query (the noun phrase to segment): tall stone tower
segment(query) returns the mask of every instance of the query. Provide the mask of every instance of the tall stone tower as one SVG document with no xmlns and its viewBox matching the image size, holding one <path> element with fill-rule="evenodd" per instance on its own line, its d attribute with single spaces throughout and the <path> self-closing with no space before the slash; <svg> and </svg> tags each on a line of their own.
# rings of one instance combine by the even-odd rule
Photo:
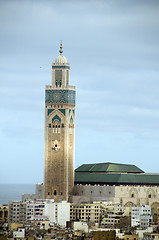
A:
<svg viewBox="0 0 159 240">
<path fill-rule="evenodd" d="M 45 198 L 48 199 L 54 198 L 55 201 L 64 200 L 69 200 L 69 196 L 71 195 L 74 183 L 74 149 L 75 127 L 75 87 L 69 85 L 69 76 L 70 66 L 66 58 L 62 55 L 63 51 L 61 42 L 60 49 L 60 55 L 55 59 L 55 63 L 52 64 L 52 86 L 46 86 L 45 93 L 45 163 L 44 184 Z"/>
</svg>

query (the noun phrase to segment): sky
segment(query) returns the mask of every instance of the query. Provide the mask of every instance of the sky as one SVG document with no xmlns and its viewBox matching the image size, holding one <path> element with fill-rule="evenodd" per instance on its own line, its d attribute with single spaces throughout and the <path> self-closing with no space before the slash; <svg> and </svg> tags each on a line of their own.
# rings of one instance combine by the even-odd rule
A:
<svg viewBox="0 0 159 240">
<path fill-rule="evenodd" d="M 66 1 L 62 0 L 0 0 L 0 147 L 0 183 L 42 183 L 44 175 L 44 133 L 45 85 L 51 85 L 52 69 L 52 63 L 59 54 L 60 40 L 63 42 L 63 54 L 71 65 L 70 76 L 70 83 L 76 87 L 75 168 L 85 163 L 91 163 L 110 162 L 128 164 L 135 164 L 146 172 L 159 173 L 159 30 L 159 0 L 86 0 L 76 1 L 70 0 Z"/>
</svg>

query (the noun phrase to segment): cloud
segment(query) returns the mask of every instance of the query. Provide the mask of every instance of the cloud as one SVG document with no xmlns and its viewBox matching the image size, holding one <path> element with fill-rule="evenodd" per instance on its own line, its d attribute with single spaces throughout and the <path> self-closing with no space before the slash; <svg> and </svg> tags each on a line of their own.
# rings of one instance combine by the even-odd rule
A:
<svg viewBox="0 0 159 240">
<path fill-rule="evenodd" d="M 104 159 L 121 162 L 125 161 L 143 165 L 153 155 L 153 166 L 158 160 L 158 152 L 157 148 L 159 125 L 159 83 L 158 79 L 159 73 L 159 49 L 158 45 L 159 39 L 158 27 L 159 23 L 159 5 L 158 0 L 139 0 L 129 1 L 125 0 L 113 1 L 96 0 L 90 1 L 56 1 L 52 0 L 36 1 L 2 0 L 0 4 L 0 32 L 1 42 L 0 49 L 1 53 L 0 64 L 0 128 L 1 136 L 0 140 L 2 149 L 1 158 L 9 162 L 14 154 L 15 164 L 19 164 L 20 158 L 26 150 L 26 144 L 29 144 L 28 154 L 23 161 L 37 164 L 39 159 L 43 162 L 44 140 L 44 93 L 45 85 L 51 84 L 51 65 L 58 54 L 60 40 L 62 40 L 64 53 L 71 66 L 70 76 L 72 85 L 76 85 L 77 89 L 76 124 L 76 164 L 85 161 L 89 162 Z M 9 144 L 12 144 L 12 153 L 8 152 L 6 158 L 5 153 Z M 10 179 L 5 181 L 12 182 L 13 176 L 10 170 Z M 39 173 L 42 180 L 44 173 Z M 27 183 L 27 175 L 23 181 Z M 100 150 L 94 147 L 100 145 Z M 148 170 L 148 162 L 145 166 Z M 31 178 L 36 181 L 34 177 Z"/>
</svg>

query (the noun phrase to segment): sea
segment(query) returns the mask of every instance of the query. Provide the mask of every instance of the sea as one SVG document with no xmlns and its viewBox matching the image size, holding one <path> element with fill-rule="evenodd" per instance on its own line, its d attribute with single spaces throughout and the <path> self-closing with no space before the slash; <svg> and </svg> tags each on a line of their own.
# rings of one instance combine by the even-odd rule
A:
<svg viewBox="0 0 159 240">
<path fill-rule="evenodd" d="M 35 192 L 35 184 L 0 184 L 0 204 L 8 204 L 10 200 L 11 201 L 18 201 L 22 200 L 21 195 L 24 194 L 34 194 Z"/>
</svg>

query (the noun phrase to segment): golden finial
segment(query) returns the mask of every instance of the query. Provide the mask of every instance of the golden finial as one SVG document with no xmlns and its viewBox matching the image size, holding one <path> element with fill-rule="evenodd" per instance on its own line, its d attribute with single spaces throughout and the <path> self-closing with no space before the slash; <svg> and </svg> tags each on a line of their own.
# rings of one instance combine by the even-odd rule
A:
<svg viewBox="0 0 159 240">
<path fill-rule="evenodd" d="M 62 42 L 61 40 L 60 47 L 60 49 L 59 52 L 61 56 L 63 52 L 62 47 Z"/>
</svg>

